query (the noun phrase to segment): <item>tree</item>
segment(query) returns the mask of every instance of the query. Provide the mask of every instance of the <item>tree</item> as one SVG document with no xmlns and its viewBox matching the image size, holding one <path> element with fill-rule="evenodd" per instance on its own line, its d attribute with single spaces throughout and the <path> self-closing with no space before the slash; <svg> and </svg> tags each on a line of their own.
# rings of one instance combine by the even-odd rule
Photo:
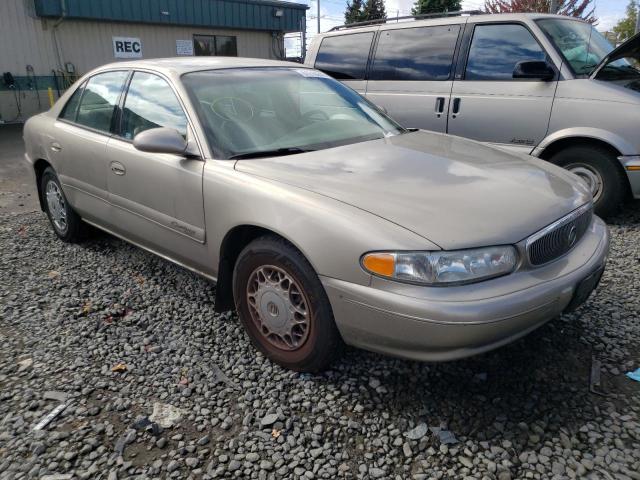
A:
<svg viewBox="0 0 640 480">
<path fill-rule="evenodd" d="M 364 20 L 363 4 L 362 0 L 352 0 L 351 3 L 347 2 L 345 13 L 345 24 L 350 24 L 362 21 Z"/>
<path fill-rule="evenodd" d="M 520 13 L 524 12 L 535 13 L 546 13 L 550 12 L 551 0 L 485 0 L 485 10 L 489 13 Z M 557 14 L 581 18 L 591 23 L 596 23 L 594 0 L 557 0 L 558 9 Z"/>
<path fill-rule="evenodd" d="M 363 20 L 367 21 L 372 20 L 384 19 L 387 17 L 385 7 L 384 0 L 366 0 L 363 12 Z"/>
<path fill-rule="evenodd" d="M 461 0 L 416 0 L 412 12 L 413 15 L 417 15 L 435 13 L 457 11 L 461 10 Z"/>
<path fill-rule="evenodd" d="M 637 0 L 630 0 L 630 1 L 626 9 L 626 17 L 619 21 L 617 25 L 613 27 L 613 31 L 616 36 L 616 43 L 622 43 L 634 35 L 637 20 L 639 4 Z"/>
</svg>

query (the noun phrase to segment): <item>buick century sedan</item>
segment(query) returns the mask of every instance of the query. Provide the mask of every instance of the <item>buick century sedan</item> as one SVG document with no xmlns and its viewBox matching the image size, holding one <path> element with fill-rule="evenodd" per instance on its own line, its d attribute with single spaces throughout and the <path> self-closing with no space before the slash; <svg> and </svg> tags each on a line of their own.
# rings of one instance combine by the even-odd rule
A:
<svg viewBox="0 0 640 480">
<path fill-rule="evenodd" d="M 254 345 L 274 362 L 297 371 L 316 371 L 329 367 L 344 343 L 381 353 L 425 361 L 452 360 L 488 351 L 517 339 L 586 300 L 602 276 L 609 247 L 608 229 L 593 212 L 591 191 L 577 176 L 544 161 L 518 156 L 454 136 L 404 129 L 358 93 L 316 70 L 296 64 L 266 60 L 219 58 L 185 58 L 127 62 L 103 66 L 82 77 L 49 111 L 31 118 L 25 126 L 26 160 L 34 174 L 41 204 L 58 238 L 69 243 L 80 240 L 88 223 L 215 281 L 217 311 L 235 310 Z"/>
</svg>

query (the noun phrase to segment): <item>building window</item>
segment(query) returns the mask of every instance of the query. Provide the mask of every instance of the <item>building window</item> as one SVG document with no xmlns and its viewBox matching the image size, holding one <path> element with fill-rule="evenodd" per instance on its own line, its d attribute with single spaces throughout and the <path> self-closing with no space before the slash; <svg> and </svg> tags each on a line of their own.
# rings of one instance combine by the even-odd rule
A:
<svg viewBox="0 0 640 480">
<path fill-rule="evenodd" d="M 194 52 L 196 56 L 237 56 L 237 42 L 235 36 L 207 35 L 194 35 Z"/>
</svg>

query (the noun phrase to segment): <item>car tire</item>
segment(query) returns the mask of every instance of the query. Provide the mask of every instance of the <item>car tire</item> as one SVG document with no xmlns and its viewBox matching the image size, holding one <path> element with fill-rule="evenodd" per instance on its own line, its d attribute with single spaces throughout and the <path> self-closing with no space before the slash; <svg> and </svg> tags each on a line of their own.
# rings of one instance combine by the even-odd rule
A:
<svg viewBox="0 0 640 480">
<path fill-rule="evenodd" d="M 316 273 L 304 256 L 290 243 L 276 236 L 264 236 L 250 243 L 240 254 L 235 265 L 233 277 L 234 300 L 240 320 L 256 348 L 274 362 L 289 369 L 301 372 L 316 372 L 324 370 L 339 356 L 342 346 L 342 340 L 335 324 L 329 300 Z"/>
<path fill-rule="evenodd" d="M 605 148 L 597 146 L 573 146 L 560 151 L 550 158 L 551 162 L 568 170 L 582 178 L 592 189 L 594 197 L 594 211 L 599 216 L 605 218 L 618 212 L 625 197 L 626 187 L 626 178 L 617 164 L 618 160 L 612 152 Z"/>
<path fill-rule="evenodd" d="M 58 178 L 54 170 L 50 166 L 44 170 L 41 180 L 41 192 L 44 208 L 55 233 L 59 238 L 65 242 L 72 243 L 79 241 L 84 233 L 84 225 L 81 219 L 69 204 L 65 196 Z"/>
</svg>

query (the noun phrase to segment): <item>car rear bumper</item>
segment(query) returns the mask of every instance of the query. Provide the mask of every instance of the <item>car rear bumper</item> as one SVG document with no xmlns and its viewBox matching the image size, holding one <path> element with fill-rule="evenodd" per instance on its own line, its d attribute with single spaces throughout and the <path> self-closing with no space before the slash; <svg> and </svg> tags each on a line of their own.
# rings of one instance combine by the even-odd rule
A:
<svg viewBox="0 0 640 480">
<path fill-rule="evenodd" d="M 474 355 L 499 347 L 527 334 L 563 312 L 569 307 L 575 308 L 577 302 L 584 301 L 598 282 L 606 261 L 609 247 L 609 233 L 603 222 L 596 217 L 587 233 L 567 255 L 543 267 L 517 272 L 507 276 L 471 285 L 439 288 L 407 286 L 393 282 L 363 286 L 327 277 L 320 277 L 330 300 L 337 325 L 346 343 L 360 348 L 395 356 L 424 361 L 447 361 Z M 582 283 L 587 290 L 576 296 L 576 288 Z"/>
</svg>

